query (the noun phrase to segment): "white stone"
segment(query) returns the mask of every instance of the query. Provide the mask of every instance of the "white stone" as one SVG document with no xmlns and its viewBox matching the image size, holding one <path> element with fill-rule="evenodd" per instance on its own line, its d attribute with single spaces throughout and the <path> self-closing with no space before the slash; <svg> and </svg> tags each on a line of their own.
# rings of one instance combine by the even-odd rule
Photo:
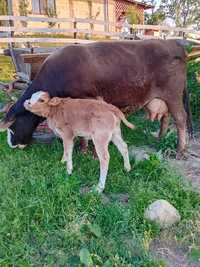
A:
<svg viewBox="0 0 200 267">
<path fill-rule="evenodd" d="M 131 158 L 135 158 L 136 161 L 139 161 L 149 159 L 149 155 L 156 152 L 155 150 L 149 147 L 136 147 L 132 145 L 132 146 L 129 147 L 129 157 Z"/>
<path fill-rule="evenodd" d="M 181 217 L 179 213 L 176 208 L 167 201 L 160 199 L 162 200 L 157 200 L 148 206 L 146 210 L 145 209 L 144 217 L 147 219 L 152 221 L 156 223 L 162 228 L 166 228 L 173 225 L 173 224 L 178 223 L 181 219 Z"/>
</svg>

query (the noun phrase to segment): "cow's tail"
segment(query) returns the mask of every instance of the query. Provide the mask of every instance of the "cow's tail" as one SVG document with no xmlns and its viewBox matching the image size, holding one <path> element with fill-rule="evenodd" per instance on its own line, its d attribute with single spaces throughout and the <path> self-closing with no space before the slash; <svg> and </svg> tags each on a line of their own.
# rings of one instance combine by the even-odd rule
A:
<svg viewBox="0 0 200 267">
<path fill-rule="evenodd" d="M 193 130 L 192 119 L 192 115 L 190 107 L 189 95 L 187 87 L 187 83 L 185 80 L 185 85 L 183 94 L 183 98 L 184 108 L 186 112 L 187 116 L 187 121 L 186 119 L 188 132 L 189 138 L 190 139 L 194 138 L 193 137 Z"/>
</svg>

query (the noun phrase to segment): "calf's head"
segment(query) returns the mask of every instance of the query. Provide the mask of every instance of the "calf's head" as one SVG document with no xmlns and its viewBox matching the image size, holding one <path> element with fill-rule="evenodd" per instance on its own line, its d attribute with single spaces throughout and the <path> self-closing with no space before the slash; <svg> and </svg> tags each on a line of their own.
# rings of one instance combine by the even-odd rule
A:
<svg viewBox="0 0 200 267">
<path fill-rule="evenodd" d="M 43 91 L 39 91 L 39 92 L 33 94 L 30 99 L 26 100 L 24 103 L 24 107 L 29 111 L 37 115 L 44 117 L 48 117 L 48 115 L 52 106 L 57 106 L 61 101 L 61 99 L 57 97 L 50 99 L 50 97 L 48 93 Z"/>
</svg>

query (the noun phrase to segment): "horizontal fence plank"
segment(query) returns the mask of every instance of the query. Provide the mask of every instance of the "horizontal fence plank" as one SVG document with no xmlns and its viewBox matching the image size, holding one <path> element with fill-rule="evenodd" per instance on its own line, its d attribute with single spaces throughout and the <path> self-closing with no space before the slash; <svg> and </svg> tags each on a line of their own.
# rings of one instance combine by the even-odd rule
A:
<svg viewBox="0 0 200 267">
<path fill-rule="evenodd" d="M 45 28 L 41 28 L 23 27 L 0 27 L 0 31 L 4 32 L 8 32 L 29 33 L 76 33 L 93 34 L 97 35 L 114 36 L 119 36 L 119 33 L 111 32 L 97 31 L 93 30 L 81 29 L 73 28 L 75 29 L 65 29 Z"/>
<path fill-rule="evenodd" d="M 21 38 L 13 37 L 15 38 L 8 37 L 10 38 L 0 38 L 0 43 L 8 43 L 12 42 L 21 43 L 27 42 L 40 43 L 46 43 L 44 42 L 51 43 L 87 43 L 96 42 L 93 40 L 78 39 L 68 38 L 36 38 L 32 37 Z"/>
<path fill-rule="evenodd" d="M 75 23 L 73 22 L 82 23 L 94 24 L 105 25 L 109 25 L 116 26 L 116 24 L 112 22 L 107 22 L 100 20 L 89 19 L 83 18 L 52 18 L 46 17 L 20 16 L 0 16 L 0 20 L 5 21 L 11 20 L 16 21 L 24 21 L 29 22 L 27 21 L 38 22 L 52 22 L 57 23 L 68 22 Z M 160 25 L 149 25 L 136 24 L 132 25 L 133 29 L 140 30 L 148 30 L 167 31 L 182 32 L 195 34 L 200 35 L 200 31 L 198 31 L 191 29 L 180 27 L 172 27 Z"/>
<path fill-rule="evenodd" d="M 32 37 L 24 37 L 20 38 L 16 37 L 9 37 L 8 34 L 12 32 L 17 35 L 23 33 L 44 33 L 48 34 L 53 33 L 59 33 L 64 34 L 68 33 L 73 34 L 79 33 L 93 35 L 98 35 L 110 37 L 120 37 L 121 33 L 110 31 L 109 32 L 105 31 L 98 31 L 90 29 L 79 29 L 77 24 L 73 29 L 73 24 L 72 27 L 67 29 L 61 28 L 55 28 L 41 27 L 43 28 L 38 27 L 8 26 L 0 27 L 1 36 L 0 43 L 15 42 L 41 42 L 41 40 L 44 42 L 52 42 L 52 43 L 56 42 L 60 43 L 65 42 L 69 39 L 64 38 L 60 39 L 61 38 L 41 37 L 36 38 Z M 89 26 L 98 24 L 101 25 L 111 25 L 115 26 L 115 23 L 107 22 L 99 20 L 78 18 L 54 18 L 40 17 L 28 16 L 30 17 L 22 16 L 0 16 L 0 21 L 6 21 L 10 20 L 15 21 L 24 21 L 29 22 L 27 21 L 35 22 L 33 21 L 41 22 L 70 23 L 84 23 Z M 161 32 L 178 32 L 194 34 L 200 38 L 200 31 L 193 30 L 185 28 L 177 27 L 171 27 L 159 25 L 132 25 L 133 30 L 155 30 Z M 161 37 L 143 35 L 142 36 L 143 39 L 158 39 Z M 166 39 L 172 39 L 173 37 L 166 36 Z M 133 35 L 128 35 L 129 38 L 134 37 Z M 200 40 L 195 43 L 200 43 Z M 192 38 L 191 41 L 195 41 Z M 4 34 L 7 33 L 7 36 Z M 177 39 L 178 37 L 174 37 Z"/>
<path fill-rule="evenodd" d="M 187 41 L 190 41 L 196 44 L 200 44 L 200 40 L 190 39 L 192 38 L 187 38 Z"/>
<path fill-rule="evenodd" d="M 183 32 L 187 33 L 191 33 L 195 34 L 200 35 L 200 31 L 198 31 L 190 29 L 179 27 L 173 27 L 158 25 L 143 25 L 135 24 L 131 27 L 133 27 L 133 29 L 142 30 L 149 30 L 166 31 Z"/>
<path fill-rule="evenodd" d="M 115 23 L 102 21 L 102 20 L 87 19 L 79 18 L 58 18 L 40 17 L 35 17 L 29 16 L 31 17 L 21 16 L 0 16 L 0 21 L 6 21 L 10 20 L 15 21 L 23 21 L 30 22 L 28 21 L 37 22 L 46 22 L 63 23 L 68 22 L 75 23 L 73 22 L 82 23 L 96 24 L 103 25 L 108 24 L 114 26 L 115 26 Z"/>
<path fill-rule="evenodd" d="M 42 38 L 36 37 L 3 37 L 5 38 L 0 38 L 0 43 L 8 43 L 12 42 L 19 43 L 24 43 L 28 42 L 33 43 L 71 43 L 86 43 L 97 42 L 94 40 L 79 39 L 67 38 L 60 38 L 48 37 L 50 38 L 44 37 L 40 37 Z M 149 39 L 161 39 L 157 36 L 151 36 L 146 35 L 142 36 L 143 41 L 144 40 Z M 200 44 L 200 39 L 199 41 L 194 39 L 188 38 L 185 40 L 190 41 L 193 43 Z M 181 39 L 183 38 L 176 36 L 178 37 L 166 37 L 166 39 Z M 131 37 L 133 37 L 133 35 L 128 36 Z"/>
<path fill-rule="evenodd" d="M 3 15 L 5 16 L 0 16 L 0 20 L 5 21 L 11 20 L 14 21 L 24 21 L 29 22 L 27 21 L 40 22 L 75 22 L 73 18 L 57 18 L 41 17 L 24 16 L 7 16 Z"/>
<path fill-rule="evenodd" d="M 48 57 L 51 53 L 49 53 L 51 52 L 47 53 L 31 54 L 21 54 L 21 58 L 23 59 L 24 63 L 36 63 L 44 61 L 44 59 Z"/>
</svg>

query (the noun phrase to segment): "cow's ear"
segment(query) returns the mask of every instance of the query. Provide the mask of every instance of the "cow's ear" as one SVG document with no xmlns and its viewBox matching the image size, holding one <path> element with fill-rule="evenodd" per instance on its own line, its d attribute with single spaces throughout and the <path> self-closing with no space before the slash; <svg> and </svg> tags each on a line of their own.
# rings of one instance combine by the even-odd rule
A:
<svg viewBox="0 0 200 267">
<path fill-rule="evenodd" d="M 57 97 L 53 97 L 51 100 L 50 98 L 49 105 L 54 106 L 56 106 L 60 104 L 61 102 L 61 98 Z"/>
<path fill-rule="evenodd" d="M 3 120 L 1 121 L 0 122 L 0 132 L 2 132 L 8 129 L 14 122 L 14 120 L 9 121 L 5 121 Z"/>
</svg>

